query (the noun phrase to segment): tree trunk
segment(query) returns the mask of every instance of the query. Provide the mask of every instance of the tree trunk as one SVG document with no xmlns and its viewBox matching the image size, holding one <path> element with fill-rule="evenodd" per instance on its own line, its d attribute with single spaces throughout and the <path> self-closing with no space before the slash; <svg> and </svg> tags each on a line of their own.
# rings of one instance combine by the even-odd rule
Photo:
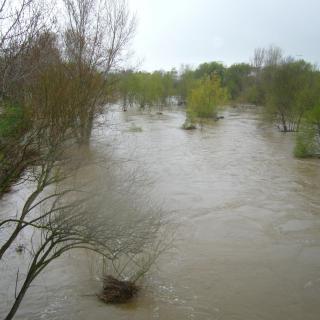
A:
<svg viewBox="0 0 320 320">
<path fill-rule="evenodd" d="M 25 281 L 17 297 L 16 297 L 15 301 L 5 319 L 3 320 L 9 320 L 13 319 L 28 289 L 32 281 L 32 277 L 28 277 Z"/>
<path fill-rule="evenodd" d="M 281 120 L 283 128 L 283 132 L 286 132 L 284 133 L 288 132 L 288 130 L 285 118 L 283 113 L 281 113 Z"/>
<path fill-rule="evenodd" d="M 22 229 L 24 228 L 23 221 L 28 213 L 31 206 L 43 189 L 43 185 L 35 190 L 29 197 L 26 202 L 22 210 L 21 217 L 20 215 L 20 220 L 17 225 L 16 227 L 12 232 L 10 238 L 1 246 L 0 251 L 0 262 L 6 250 L 10 247 L 17 237 Z"/>
<path fill-rule="evenodd" d="M 17 237 L 22 228 L 21 229 L 21 225 L 19 224 L 12 233 L 9 239 L 1 246 L 0 251 L 0 260 L 1 260 L 4 254 L 7 250 L 12 244 Z"/>
</svg>

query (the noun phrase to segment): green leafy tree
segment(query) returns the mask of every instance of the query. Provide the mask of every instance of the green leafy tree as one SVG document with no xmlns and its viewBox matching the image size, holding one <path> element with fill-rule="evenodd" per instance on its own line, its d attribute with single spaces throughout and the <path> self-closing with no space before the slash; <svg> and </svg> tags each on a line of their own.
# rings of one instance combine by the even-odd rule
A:
<svg viewBox="0 0 320 320">
<path fill-rule="evenodd" d="M 202 79 L 202 78 L 210 76 L 215 75 L 219 76 L 222 82 L 224 82 L 225 75 L 226 71 L 226 69 L 222 63 L 214 61 L 214 62 L 200 64 L 196 70 L 194 71 L 194 75 L 196 79 Z"/>
<path fill-rule="evenodd" d="M 213 78 L 207 77 L 199 81 L 197 86 L 190 93 L 188 97 L 187 108 L 187 116 L 191 121 L 195 121 L 196 119 L 211 118 L 215 117 L 217 115 L 218 107 L 222 105 L 227 101 L 228 95 L 227 89 L 222 87 L 220 79 L 217 75 L 212 77 Z"/>
<path fill-rule="evenodd" d="M 245 94 L 249 88 L 251 77 L 252 67 L 248 64 L 243 63 L 239 64 L 234 64 L 225 70 L 225 83 L 228 90 L 230 94 L 230 98 L 234 101 L 243 99 Z"/>
<path fill-rule="evenodd" d="M 281 131 L 286 132 L 299 131 L 301 121 L 306 111 L 310 110 L 310 109 L 314 103 L 313 100 L 315 95 L 314 86 L 314 69 L 312 65 L 304 61 L 295 61 L 292 59 L 287 59 L 279 65 L 272 65 L 265 68 L 264 75 L 264 81 L 267 111 L 275 118 Z"/>
<path fill-rule="evenodd" d="M 182 66 L 180 72 L 179 79 L 177 85 L 177 94 L 179 98 L 179 104 L 184 104 L 186 103 L 189 92 L 193 89 L 196 83 L 194 75 L 194 71 L 188 66 Z"/>
<path fill-rule="evenodd" d="M 167 104 L 170 97 L 174 95 L 174 73 L 161 71 L 156 71 L 152 73 L 142 72 L 136 72 L 128 71 L 119 75 L 120 80 L 118 87 L 119 94 L 123 102 L 123 108 L 126 109 L 127 105 L 137 104 L 142 110 L 146 107 L 158 106 L 160 112 L 162 107 Z"/>
</svg>

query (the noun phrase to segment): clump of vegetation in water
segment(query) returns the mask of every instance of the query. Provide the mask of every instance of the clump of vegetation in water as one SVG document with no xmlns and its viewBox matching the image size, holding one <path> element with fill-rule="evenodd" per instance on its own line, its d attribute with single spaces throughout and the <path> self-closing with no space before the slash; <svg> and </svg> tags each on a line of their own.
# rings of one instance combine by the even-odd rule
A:
<svg viewBox="0 0 320 320">
<path fill-rule="evenodd" d="M 303 120 L 303 126 L 301 130 L 297 135 L 296 140 L 296 145 L 294 151 L 294 155 L 299 158 L 303 158 L 316 156 L 320 156 L 320 106 L 315 106 L 311 111 L 307 112 L 306 116 Z"/>
<path fill-rule="evenodd" d="M 132 70 L 128 70 L 116 76 L 119 78 L 118 90 L 122 101 L 123 110 L 127 110 L 127 107 L 136 105 L 143 111 L 147 106 L 149 108 L 157 106 L 159 113 L 162 113 L 163 107 L 170 104 L 170 99 L 174 94 L 174 83 L 177 76 L 175 70 L 167 72 L 161 71 L 156 71 L 152 73 L 144 72 L 133 72 Z"/>
<path fill-rule="evenodd" d="M 187 118 L 183 127 L 185 129 L 195 129 L 195 123 L 199 122 L 202 123 L 203 119 L 218 119 L 217 114 L 219 106 L 224 104 L 227 100 L 228 96 L 228 92 L 226 88 L 222 87 L 220 78 L 216 75 L 210 77 L 206 77 L 198 82 L 194 89 L 190 93 L 187 100 Z"/>
<path fill-rule="evenodd" d="M 98 295 L 99 299 L 106 303 L 111 304 L 117 304 L 126 303 L 132 299 L 138 292 L 139 289 L 134 282 L 130 281 L 122 281 L 115 278 L 111 276 L 106 276 L 103 280 L 103 288 L 102 293 Z"/>
<path fill-rule="evenodd" d="M 192 130 L 196 129 L 196 125 L 187 118 L 182 126 L 182 129 L 187 130 Z"/>
<path fill-rule="evenodd" d="M 313 153 L 314 148 L 314 144 L 312 140 L 312 133 L 310 136 L 310 133 L 304 132 L 305 133 L 300 133 L 297 135 L 295 148 L 294 149 L 294 156 L 298 158 L 304 158 L 311 157 Z"/>
</svg>

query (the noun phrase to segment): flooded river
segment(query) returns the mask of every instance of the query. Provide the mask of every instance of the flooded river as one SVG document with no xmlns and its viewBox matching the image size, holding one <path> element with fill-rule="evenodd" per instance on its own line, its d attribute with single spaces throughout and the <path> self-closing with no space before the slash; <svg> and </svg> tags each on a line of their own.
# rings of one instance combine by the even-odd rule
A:
<svg viewBox="0 0 320 320">
<path fill-rule="evenodd" d="M 112 132 L 102 127 L 97 129 L 92 149 L 92 154 L 106 152 L 111 140 L 116 141 L 115 157 L 129 158 L 143 168 L 144 173 L 152 183 L 149 196 L 154 201 L 162 204 L 163 209 L 180 225 L 175 248 L 161 257 L 157 264 L 143 280 L 140 295 L 127 306 L 107 306 L 97 300 L 93 294 L 99 291 L 99 284 L 94 277 L 90 256 L 76 252 L 71 253 L 52 264 L 44 274 L 37 279 L 24 301 L 15 319 L 122 320 L 141 320 L 154 319 L 177 320 L 193 319 L 206 320 L 318 320 L 320 316 L 320 160 L 297 160 L 292 157 L 293 136 L 280 133 L 269 124 L 262 121 L 258 111 L 251 109 L 229 109 L 224 112 L 225 119 L 197 131 L 185 131 L 180 129 L 184 119 L 184 112 L 177 110 L 165 111 L 162 116 L 154 113 L 114 112 L 109 115 L 109 119 L 114 125 Z M 7 284 L 0 288 L 0 318 L 4 316 L 8 301 Z M 1 210 L 15 207 L 21 191 L 6 196 Z M 18 264 L 22 256 L 11 259 Z"/>
</svg>

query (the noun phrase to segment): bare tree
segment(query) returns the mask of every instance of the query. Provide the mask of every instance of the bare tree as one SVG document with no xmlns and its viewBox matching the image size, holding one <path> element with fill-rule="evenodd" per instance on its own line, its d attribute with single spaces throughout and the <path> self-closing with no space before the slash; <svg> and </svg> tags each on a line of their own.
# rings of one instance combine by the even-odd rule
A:
<svg viewBox="0 0 320 320">
<path fill-rule="evenodd" d="M 25 64 L 24 57 L 27 53 L 34 40 L 42 31 L 46 29 L 46 20 L 49 16 L 48 12 L 43 5 L 40 0 L 19 0 L 15 1 L 1 0 L 0 5 L 0 63 L 1 77 L 0 81 L 1 85 L 1 98 L 12 94 L 12 86 L 21 81 L 35 68 L 35 65 Z"/>
<path fill-rule="evenodd" d="M 266 49 L 262 48 L 256 48 L 254 51 L 254 56 L 251 63 L 253 67 L 256 71 L 261 69 L 263 67 L 265 59 L 266 51 Z"/>
<path fill-rule="evenodd" d="M 69 64 L 70 71 L 78 83 L 78 92 L 75 97 L 77 106 L 78 114 L 77 120 L 79 124 L 79 143 L 88 145 L 91 134 L 94 118 L 105 104 L 107 96 L 107 87 L 109 80 L 108 74 L 118 68 L 121 63 L 129 43 L 135 31 L 135 18 L 130 15 L 127 4 L 125 0 L 63 0 L 67 13 L 67 25 L 64 34 L 65 56 Z"/>
<path fill-rule="evenodd" d="M 9 189 L 10 185 L 16 181 L 24 170 L 33 160 L 32 150 L 33 138 L 36 134 L 30 124 L 31 120 L 25 105 L 25 99 L 29 94 L 27 88 L 34 80 L 35 75 L 44 65 L 49 63 L 50 58 L 57 55 L 54 50 L 55 35 L 49 31 L 47 23 L 50 18 L 49 9 L 45 9 L 41 0 L 21 0 L 13 1 L 1 0 L 0 5 L 0 109 L 2 119 L 13 124 L 10 132 L 1 132 L 0 141 L 0 195 Z"/>
<path fill-rule="evenodd" d="M 276 46 L 270 46 L 266 51 L 265 55 L 264 64 L 266 66 L 275 66 L 281 64 L 283 60 L 283 54 L 282 49 Z"/>
<path fill-rule="evenodd" d="M 251 63 L 255 70 L 258 71 L 266 67 L 275 66 L 281 64 L 283 60 L 283 54 L 282 49 L 276 46 L 271 45 L 267 48 L 256 48 L 254 52 L 254 56 Z"/>
<path fill-rule="evenodd" d="M 63 0 L 67 11 L 68 20 L 65 40 L 67 60 L 77 63 L 79 69 L 85 64 L 92 68 L 96 68 L 107 74 L 112 69 L 117 68 L 122 61 L 124 52 L 133 36 L 135 31 L 135 18 L 130 15 L 126 1 L 124 0 L 117 1 L 113 0 Z"/>
</svg>

